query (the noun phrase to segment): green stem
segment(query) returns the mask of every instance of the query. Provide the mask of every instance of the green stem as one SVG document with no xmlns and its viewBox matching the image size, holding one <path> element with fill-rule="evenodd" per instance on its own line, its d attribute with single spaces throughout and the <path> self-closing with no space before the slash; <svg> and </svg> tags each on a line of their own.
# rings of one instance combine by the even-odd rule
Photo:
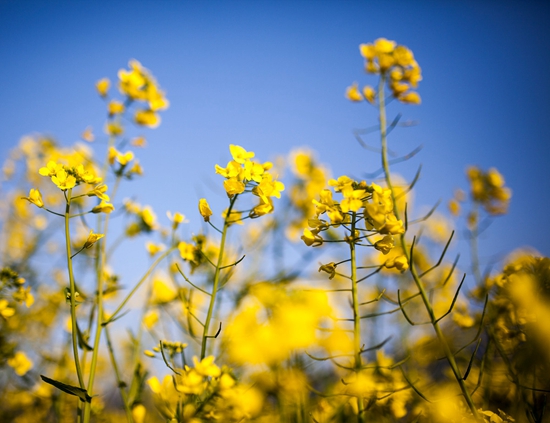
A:
<svg viewBox="0 0 550 423">
<path fill-rule="evenodd" d="M 65 219 L 65 234 L 66 250 L 70 287 L 70 304 L 71 318 L 72 338 L 73 354 L 80 388 L 85 389 L 84 379 L 79 357 L 78 348 L 77 322 L 76 317 L 76 298 L 75 300 L 76 293 L 73 269 L 72 264 L 72 257 L 70 235 L 70 231 L 69 220 L 72 189 L 68 189 L 66 197 L 66 208 L 64 217 Z"/>
<path fill-rule="evenodd" d="M 352 221 L 350 230 L 351 232 L 349 244 L 350 248 L 351 285 L 353 310 L 353 319 L 354 347 L 355 361 L 354 365 L 355 373 L 358 374 L 361 370 L 362 365 L 361 348 L 361 335 L 359 305 L 357 283 L 357 273 L 356 258 L 355 237 L 356 213 L 352 211 Z M 362 395 L 357 397 L 358 405 L 358 422 L 361 423 L 364 421 L 364 403 Z"/>
<path fill-rule="evenodd" d="M 128 403 L 128 396 L 125 390 L 124 384 L 120 376 L 120 373 L 114 352 L 108 329 L 109 328 L 105 327 L 105 335 L 110 358 L 113 368 L 117 382 L 117 385 L 119 389 L 125 410 L 126 415 L 128 423 L 132 423 L 134 422 L 129 404 Z"/>
<path fill-rule="evenodd" d="M 100 212 L 97 217 L 97 233 L 104 233 L 103 243 L 96 243 L 96 275 L 97 297 L 97 313 L 96 328 L 90 373 L 88 381 L 88 392 L 92 393 L 99 349 L 102 326 L 103 310 L 103 280 L 104 278 L 103 271 L 105 264 L 105 250 L 108 221 L 108 213 L 105 219 L 105 225 L 102 232 L 103 215 Z M 111 136 L 109 138 L 106 156 L 102 168 L 100 177 L 105 180 L 108 168 L 108 156 L 110 147 L 114 146 L 117 137 Z M 89 423 L 91 414 L 91 403 L 86 403 L 84 411 L 84 423 Z M 91 331 L 91 327 L 88 329 Z"/>
<path fill-rule="evenodd" d="M 411 260 L 411 255 L 406 243 L 405 234 L 400 234 L 400 244 L 409 264 L 409 269 L 430 318 L 433 328 L 444 351 L 445 355 L 470 410 L 476 419 L 480 420 L 477 410 L 464 381 L 457 364 L 454 356 L 435 316 L 434 311 L 422 281 L 417 272 Z M 400 216 L 394 189 L 391 182 L 391 176 L 389 167 L 387 147 L 387 125 L 385 105 L 385 90 L 386 75 L 382 72 L 378 89 L 378 98 L 380 121 L 380 127 L 382 150 L 382 164 L 387 185 L 391 192 L 395 217 L 399 220 Z"/>
<path fill-rule="evenodd" d="M 479 233 L 478 222 L 478 207 L 476 202 L 474 200 L 474 207 L 472 212 L 475 216 L 475 222 L 473 223 L 473 227 L 470 231 L 470 245 L 471 253 L 472 269 L 475 278 L 478 285 L 482 285 L 482 277 L 480 269 L 479 259 L 478 240 Z"/>
<path fill-rule="evenodd" d="M 230 218 L 231 212 L 238 196 L 238 194 L 231 198 L 229 207 L 227 211 L 222 232 L 222 235 L 216 267 L 212 292 L 210 298 L 210 302 L 206 318 L 203 329 L 201 348 L 201 353 L 200 360 L 205 358 L 207 346 L 207 340 L 209 337 L 208 332 L 212 317 L 219 283 L 221 269 L 222 267 L 227 231 L 231 223 L 227 220 Z"/>
</svg>

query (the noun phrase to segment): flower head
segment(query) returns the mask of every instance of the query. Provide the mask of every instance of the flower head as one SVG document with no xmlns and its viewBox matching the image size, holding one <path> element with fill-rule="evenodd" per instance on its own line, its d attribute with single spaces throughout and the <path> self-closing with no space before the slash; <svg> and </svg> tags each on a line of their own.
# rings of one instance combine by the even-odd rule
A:
<svg viewBox="0 0 550 423">
<path fill-rule="evenodd" d="M 209 222 L 211 214 L 212 215 L 213 214 L 208 203 L 206 199 L 203 198 L 199 200 L 199 211 L 205 222 Z"/>
<path fill-rule="evenodd" d="M 30 189 L 29 196 L 27 197 L 22 197 L 22 198 L 27 200 L 31 203 L 36 205 L 37 207 L 42 208 L 44 207 L 42 196 L 39 190 L 37 189 Z"/>
</svg>

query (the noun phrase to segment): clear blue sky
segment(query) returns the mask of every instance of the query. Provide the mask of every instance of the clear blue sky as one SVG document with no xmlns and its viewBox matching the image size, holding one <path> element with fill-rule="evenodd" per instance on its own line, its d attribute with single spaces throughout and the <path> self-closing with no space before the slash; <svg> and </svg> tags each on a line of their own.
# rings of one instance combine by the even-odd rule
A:
<svg viewBox="0 0 550 423">
<path fill-rule="evenodd" d="M 549 194 L 550 190 L 549 141 L 550 85 L 547 73 L 550 68 L 549 5 L 543 2 L 469 1 L 115 1 L 20 1 L 0 1 L 0 157 L 1 161 L 24 134 L 36 132 L 52 135 L 64 145 L 72 144 L 89 124 L 99 133 L 106 113 L 93 85 L 101 77 L 116 78 L 116 72 L 134 57 L 154 73 L 171 103 L 158 129 L 143 131 L 149 140 L 147 150 L 136 151 L 147 176 L 123 189 L 123 195 L 139 194 L 139 201 L 152 205 L 166 224 L 165 210 L 180 211 L 188 216 L 194 229 L 200 227 L 196 204 L 199 197 L 216 197 L 210 186 L 222 184 L 214 172 L 214 163 L 227 163 L 229 143 L 242 145 L 263 160 L 287 153 L 295 146 L 310 146 L 318 151 L 320 160 L 331 165 L 335 176 L 346 173 L 356 176 L 378 169 L 379 157 L 358 147 L 351 130 L 376 124 L 375 110 L 345 100 L 344 89 L 354 81 L 364 84 L 375 80 L 363 73 L 358 45 L 384 36 L 412 48 L 424 74 L 419 89 L 423 102 L 421 106 L 390 105 L 390 117 L 401 111 L 404 119 L 419 121 L 419 126 L 395 131 L 391 141 L 395 150 L 405 153 L 422 143 L 424 151 L 400 171 L 410 178 L 418 164 L 423 163 L 423 174 L 418 186 L 416 204 L 430 204 L 450 198 L 455 187 L 466 187 L 464 168 L 469 164 L 499 168 L 514 193 L 509 214 L 495 222 L 482 245 L 490 254 L 508 252 L 516 246 L 529 245 L 550 256 Z"/>
</svg>

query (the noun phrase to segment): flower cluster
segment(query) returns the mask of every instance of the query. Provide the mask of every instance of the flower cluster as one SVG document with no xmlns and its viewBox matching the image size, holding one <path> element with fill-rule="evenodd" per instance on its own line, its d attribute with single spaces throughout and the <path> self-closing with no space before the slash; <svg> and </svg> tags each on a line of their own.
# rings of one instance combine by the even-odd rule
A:
<svg viewBox="0 0 550 423">
<path fill-rule="evenodd" d="M 255 388 L 240 386 L 226 368 L 221 369 L 214 362 L 214 356 L 209 356 L 199 361 L 198 357 L 193 357 L 193 367 L 185 365 L 183 369 L 175 369 L 176 375 L 166 375 L 161 383 L 156 377 L 148 378 L 147 383 L 153 394 L 153 398 L 158 411 L 162 416 L 170 421 L 176 421 L 176 417 L 181 417 L 177 421 L 196 422 L 214 419 L 224 421 L 241 421 L 252 417 L 261 411 L 263 396 Z"/>
<path fill-rule="evenodd" d="M 90 185 L 99 184 L 102 180 L 102 178 L 96 175 L 91 171 L 84 169 L 84 166 L 81 164 L 77 166 L 67 166 L 53 161 L 49 161 L 46 166 L 39 169 L 39 174 L 43 176 L 47 176 L 51 178 L 52 182 L 60 189 L 65 191 L 66 190 L 71 189 L 80 184 L 92 184 Z"/>
<path fill-rule="evenodd" d="M 351 235 L 356 243 L 376 233 L 386 235 L 399 235 L 405 231 L 402 221 L 397 219 L 394 214 L 394 205 L 390 190 L 381 187 L 374 183 L 367 185 L 365 181 L 357 182 L 344 175 L 335 180 L 331 179 L 328 184 L 333 187 L 335 192 L 343 195 L 340 202 L 333 200 L 333 191 L 324 188 L 321 192 L 318 200 L 312 200 L 316 207 L 316 216 L 308 221 L 309 229 L 305 228 L 302 239 L 309 247 L 323 244 L 323 238 L 318 234 L 331 228 L 350 223 L 352 215 L 361 215 L 364 222 L 365 229 L 355 229 L 356 233 Z M 390 236 L 374 244 L 375 248 L 386 253 L 394 246 Z M 328 216 L 328 220 L 319 218 L 324 214 Z M 365 235 L 360 235 L 361 230 L 369 233 Z"/>
<path fill-rule="evenodd" d="M 490 168 L 486 173 L 476 166 L 472 166 L 467 169 L 467 175 L 470 181 L 471 189 L 471 195 L 473 200 L 478 203 L 490 214 L 497 215 L 506 213 L 511 197 L 511 190 L 504 186 L 505 182 L 503 176 L 494 168 Z"/>
<path fill-rule="evenodd" d="M 230 145 L 230 151 L 233 159 L 224 168 L 216 164 L 215 168 L 216 172 L 226 178 L 224 182 L 224 187 L 229 198 L 242 193 L 249 189 L 259 198 L 260 202 L 250 211 L 249 216 L 255 218 L 272 212 L 274 208 L 273 206 L 272 197 L 280 198 L 280 192 L 284 190 L 284 184 L 276 180 L 269 171 L 273 166 L 271 162 L 266 162 L 261 164 L 252 160 L 256 153 L 246 151 L 243 147 L 236 145 Z M 207 203 L 201 208 L 201 214 L 207 221 Z"/>
<path fill-rule="evenodd" d="M 130 60 L 129 64 L 130 70 L 121 69 L 118 73 L 119 81 L 119 90 L 126 98 L 125 103 L 112 99 L 107 106 L 110 118 L 122 114 L 130 103 L 138 101 L 146 103 L 146 106 L 135 111 L 134 120 L 136 124 L 153 128 L 157 127 L 160 123 L 160 118 L 157 112 L 165 109 L 169 106 L 169 102 L 165 97 L 165 93 L 160 89 L 153 75 L 136 60 Z M 110 87 L 110 83 L 109 79 L 105 78 L 96 83 L 96 88 L 98 92 L 102 97 L 106 98 Z M 112 135 L 120 135 L 123 130 L 119 122 L 111 122 L 107 124 L 107 132 Z"/>
<path fill-rule="evenodd" d="M 421 70 L 413 55 L 412 51 L 402 45 L 396 45 L 396 41 L 391 41 L 384 38 L 379 38 L 372 44 L 361 44 L 359 47 L 361 55 L 365 58 L 365 69 L 367 73 L 376 74 L 381 74 L 388 84 L 393 96 L 403 103 L 416 104 L 420 104 L 421 100 L 419 94 L 411 89 L 417 87 L 420 80 L 422 81 Z M 376 101 L 376 92 L 374 88 L 366 85 L 360 93 L 357 82 L 347 89 L 346 95 L 349 100 L 356 101 L 368 100 L 373 105 Z"/>
</svg>

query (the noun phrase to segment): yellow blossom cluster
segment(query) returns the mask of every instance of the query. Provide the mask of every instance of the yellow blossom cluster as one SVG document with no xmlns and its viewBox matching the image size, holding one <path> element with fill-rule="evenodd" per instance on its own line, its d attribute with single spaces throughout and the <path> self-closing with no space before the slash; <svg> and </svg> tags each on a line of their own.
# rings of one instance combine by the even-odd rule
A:
<svg viewBox="0 0 550 423">
<path fill-rule="evenodd" d="M 360 52 L 365 60 L 365 69 L 367 73 L 376 74 L 380 74 L 384 81 L 386 81 L 392 93 L 393 97 L 404 103 L 413 104 L 420 104 L 421 100 L 419 94 L 411 89 L 417 87 L 420 80 L 422 81 L 421 70 L 413 55 L 412 51 L 402 45 L 397 45 L 395 41 L 388 40 L 384 38 L 379 38 L 374 43 L 362 44 L 359 46 Z M 377 91 L 372 87 L 367 85 L 360 91 L 357 82 L 347 88 L 346 97 L 352 101 L 361 101 L 364 99 L 372 104 L 376 103 Z"/>
<path fill-rule="evenodd" d="M 319 195 L 319 200 L 312 200 L 316 208 L 315 216 L 308 221 L 309 228 L 304 229 L 302 240 L 309 246 L 317 246 L 324 243 L 320 233 L 332 227 L 337 227 L 351 222 L 352 215 L 360 215 L 364 222 L 364 229 L 356 228 L 356 233 L 352 234 L 355 243 L 375 233 L 386 235 L 399 235 L 405 231 L 402 221 L 394 216 L 394 205 L 390 189 L 385 189 L 374 183 L 367 185 L 365 181 L 357 182 L 344 175 L 335 180 L 331 179 L 328 184 L 333 188 L 335 193 L 339 193 L 343 197 L 339 202 L 333 199 L 333 191 L 329 189 L 323 189 Z M 389 237 L 375 244 L 375 248 L 386 253 L 393 247 L 393 239 Z M 320 218 L 324 213 L 329 220 Z M 365 235 L 360 235 L 360 231 L 369 232 Z"/>
<path fill-rule="evenodd" d="M 467 175 L 470 182 L 472 200 L 480 204 L 489 214 L 497 215 L 506 213 L 511 197 L 511 190 L 505 186 L 504 178 L 495 168 L 491 168 L 486 172 L 482 171 L 479 167 L 472 166 L 467 169 Z"/>
<path fill-rule="evenodd" d="M 124 199 L 124 207 L 127 213 L 135 216 L 136 220 L 130 223 L 126 228 L 126 235 L 130 237 L 136 236 L 140 233 L 148 233 L 158 229 L 159 227 L 156 214 L 150 206 L 141 206 L 140 204 L 136 203 L 129 199 Z"/>
<path fill-rule="evenodd" d="M 102 178 L 98 176 L 92 171 L 85 169 L 82 164 L 75 166 L 67 166 L 52 160 L 47 163 L 47 165 L 39 169 L 39 175 L 50 177 L 52 182 L 61 190 L 66 190 L 71 189 L 80 184 L 84 183 L 93 185 L 101 182 Z"/>
<path fill-rule="evenodd" d="M 211 419 L 223 421 L 240 421 L 252 418 L 261 411 L 263 403 L 263 395 L 255 388 L 238 384 L 227 368 L 221 368 L 214 363 L 214 356 L 208 356 L 201 360 L 193 356 L 193 366 L 184 365 L 183 368 L 175 368 L 175 375 L 166 375 L 161 383 L 157 377 L 152 377 L 146 381 L 153 394 L 153 398 L 156 408 L 162 416 L 170 421 L 178 416 L 187 422 L 198 422 Z"/>
<path fill-rule="evenodd" d="M 159 87 L 153 75 L 136 60 L 130 60 L 128 70 L 122 69 L 118 72 L 119 84 L 119 90 L 127 99 L 123 102 L 113 99 L 107 105 L 109 117 L 112 118 L 123 113 L 132 102 L 143 102 L 147 105 L 135 111 L 134 116 L 134 120 L 136 124 L 153 128 L 157 127 L 160 123 L 160 119 L 158 112 L 165 109 L 170 105 L 164 93 Z M 104 78 L 96 83 L 96 88 L 98 92 L 102 97 L 106 98 L 110 87 L 110 82 L 108 78 Z M 119 121 L 110 121 L 107 125 L 107 132 L 111 135 L 115 136 L 119 135 L 124 131 Z"/>
<path fill-rule="evenodd" d="M 273 165 L 270 161 L 262 164 L 251 160 L 255 155 L 255 153 L 246 151 L 243 147 L 231 144 L 230 151 L 232 158 L 225 168 L 218 165 L 215 166 L 216 173 L 225 177 L 224 186 L 229 199 L 244 192 L 248 189 L 260 199 L 259 203 L 250 211 L 249 216 L 255 218 L 270 213 L 274 210 L 272 197 L 280 198 L 281 193 L 284 189 L 284 184 L 276 180 L 273 175 L 269 171 Z M 204 201 L 202 209 L 200 203 L 201 215 L 207 220 L 209 207 L 207 210 L 208 204 Z M 238 217 L 233 220 L 237 221 Z"/>
</svg>

